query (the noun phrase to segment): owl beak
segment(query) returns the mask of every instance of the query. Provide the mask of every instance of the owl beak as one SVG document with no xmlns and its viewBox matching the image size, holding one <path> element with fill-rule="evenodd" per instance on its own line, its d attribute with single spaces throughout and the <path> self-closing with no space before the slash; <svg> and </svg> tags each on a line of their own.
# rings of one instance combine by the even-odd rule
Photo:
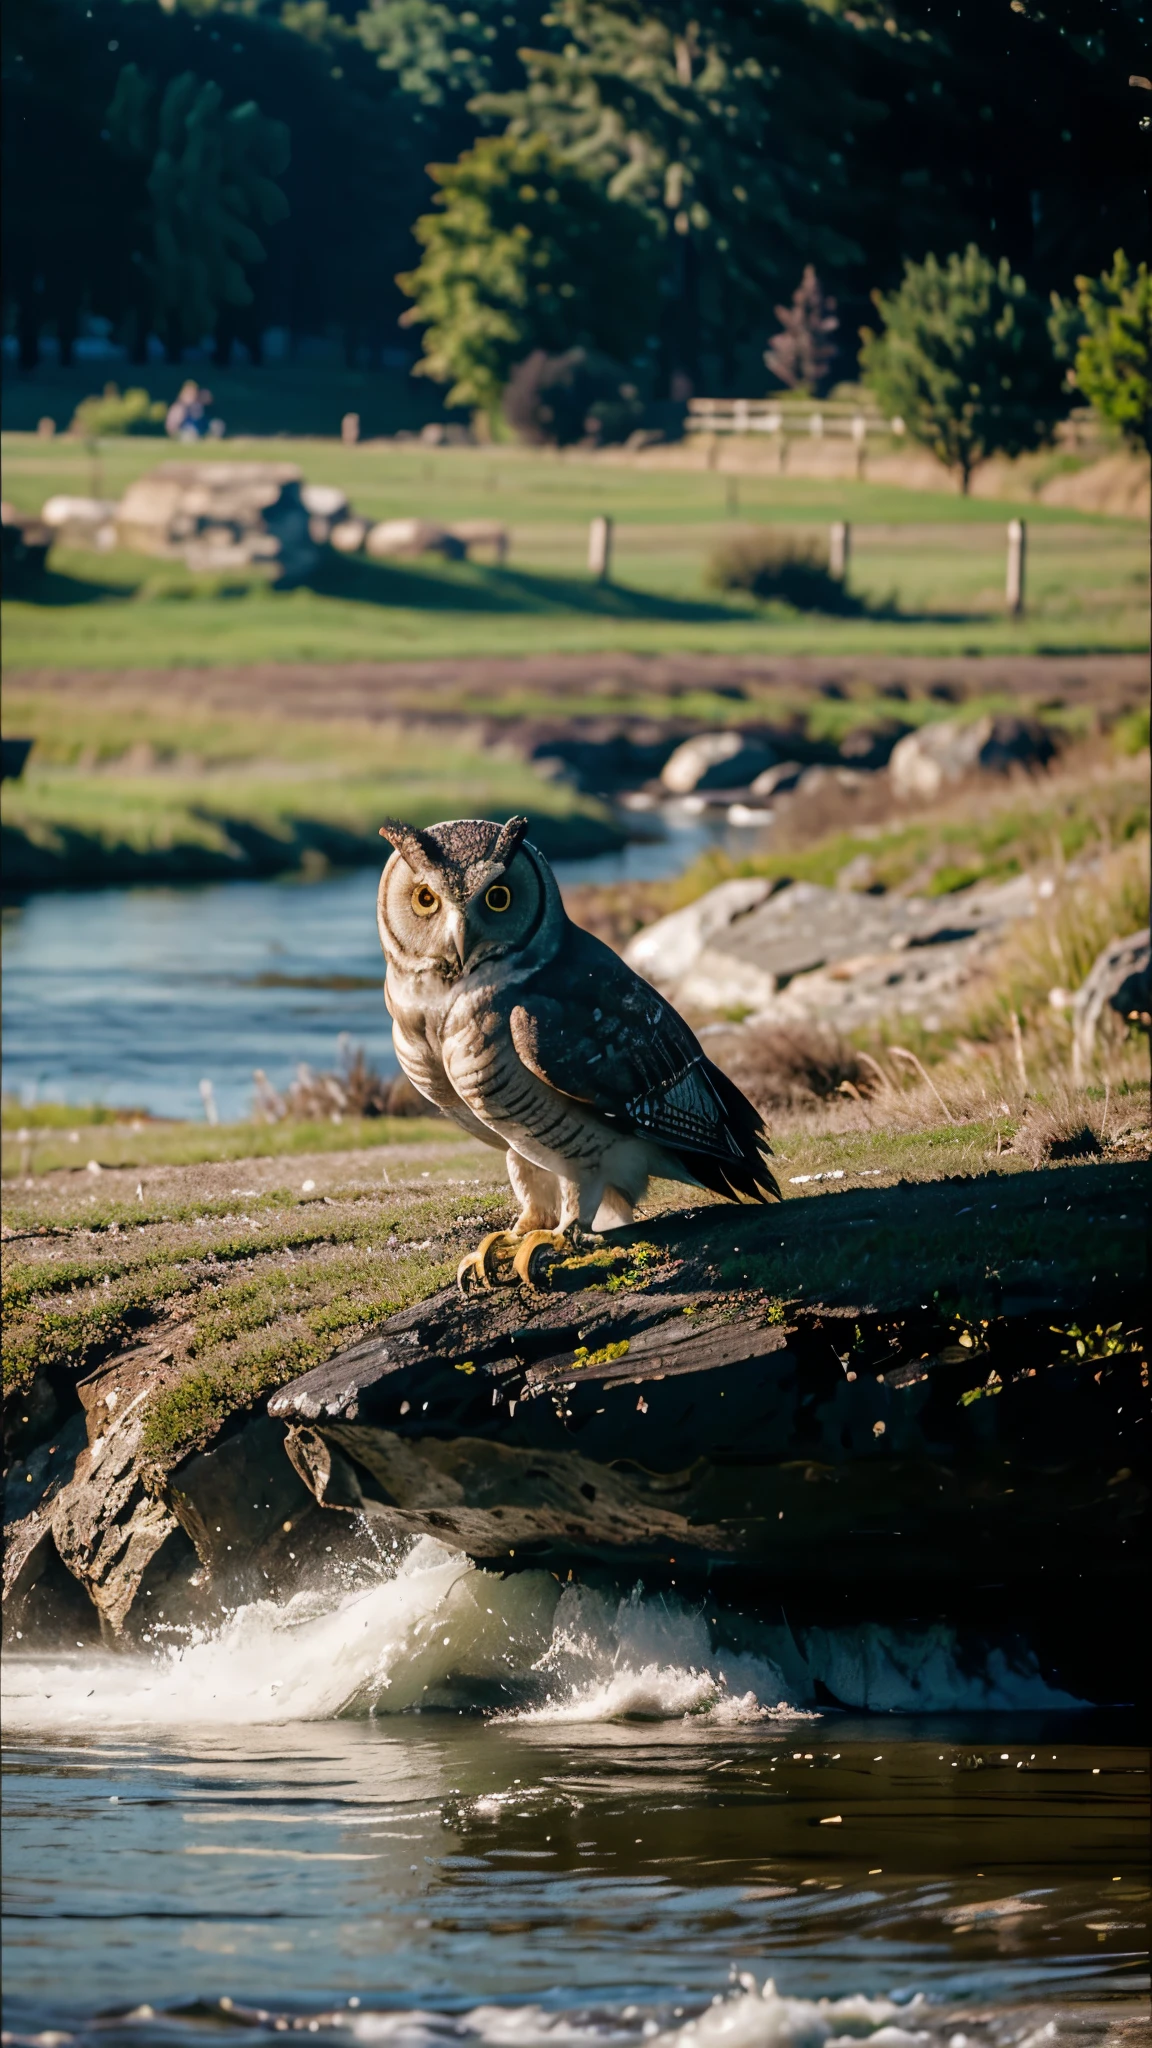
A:
<svg viewBox="0 0 1152 2048">
<path fill-rule="evenodd" d="M 455 954 L 458 965 L 462 967 L 464 962 L 466 949 L 465 944 L 464 917 L 462 911 L 454 905 L 446 904 L 445 909 L 446 940 L 448 945 Z"/>
</svg>

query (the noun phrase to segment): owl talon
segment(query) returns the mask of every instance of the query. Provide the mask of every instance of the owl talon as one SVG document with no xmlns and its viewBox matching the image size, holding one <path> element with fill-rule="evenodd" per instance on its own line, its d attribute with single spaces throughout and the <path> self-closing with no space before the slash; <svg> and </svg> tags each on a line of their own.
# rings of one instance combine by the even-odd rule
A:
<svg viewBox="0 0 1152 2048">
<path fill-rule="evenodd" d="M 571 1239 L 564 1231 L 539 1229 L 527 1233 L 520 1241 L 513 1263 L 513 1274 L 525 1285 L 535 1288 L 536 1284 L 532 1275 L 532 1263 L 536 1253 L 545 1246 L 558 1254 L 562 1254 L 571 1250 Z"/>
<path fill-rule="evenodd" d="M 466 1282 L 469 1278 L 486 1291 L 490 1291 L 497 1276 L 497 1263 L 501 1254 L 505 1258 L 521 1244 L 522 1240 L 509 1231 L 495 1231 L 485 1235 L 476 1249 L 461 1260 L 457 1272 L 457 1286 L 463 1294 L 467 1291 Z"/>
</svg>

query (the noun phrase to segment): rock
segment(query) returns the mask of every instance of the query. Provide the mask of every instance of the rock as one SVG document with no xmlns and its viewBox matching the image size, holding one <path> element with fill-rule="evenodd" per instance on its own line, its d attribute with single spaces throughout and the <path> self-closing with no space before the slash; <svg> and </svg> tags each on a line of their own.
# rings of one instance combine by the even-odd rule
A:
<svg viewBox="0 0 1152 2048">
<path fill-rule="evenodd" d="M 756 1024 L 819 1020 L 846 1031 L 882 1017 L 910 1014 L 936 1018 L 961 995 L 979 964 L 1011 922 L 1035 910 L 1031 879 L 1020 877 L 999 886 L 982 885 L 936 900 L 865 894 L 803 882 L 777 884 L 749 881 L 725 882 L 702 899 L 643 930 L 629 943 L 625 958 L 681 1007 L 707 1013 L 746 1009 Z"/>
<path fill-rule="evenodd" d="M 1148 1025 L 1152 1016 L 1152 943 L 1148 929 L 1111 942 L 1102 950 L 1072 1002 L 1075 1078 L 1079 1084 L 1094 1052 L 1097 1031 L 1105 1008 L 1126 1020 L 1131 1019 Z"/>
<path fill-rule="evenodd" d="M 629 964 L 656 986 L 666 991 L 677 986 L 692 969 L 714 936 L 728 930 L 771 895 L 775 884 L 765 878 L 739 878 L 724 882 L 693 903 L 661 919 L 639 932 L 624 951 Z"/>
<path fill-rule="evenodd" d="M 368 522 L 358 516 L 340 519 L 330 529 L 327 536 L 328 544 L 342 553 L 350 554 L 359 552 L 363 548 L 370 529 Z"/>
<path fill-rule="evenodd" d="M 497 565 L 503 566 L 507 559 L 510 543 L 509 529 L 501 522 L 480 519 L 454 522 L 448 531 L 469 551 L 474 547 L 492 547 Z"/>
<path fill-rule="evenodd" d="M 1034 718 L 986 715 L 978 719 L 933 722 L 905 735 L 892 749 L 888 765 L 894 793 L 901 798 L 931 799 L 946 785 L 973 774 L 1006 774 L 1014 767 L 1034 769 L 1046 766 L 1055 755 L 1055 746 L 1046 728 Z"/>
<path fill-rule="evenodd" d="M 308 514 L 334 523 L 348 515 L 350 509 L 346 495 L 339 487 L 318 483 L 306 483 L 301 486 L 300 498 Z"/>
<path fill-rule="evenodd" d="M 338 487 L 322 484 L 304 483 L 301 488 L 301 501 L 308 515 L 308 528 L 311 539 L 319 546 L 330 544 L 332 529 L 348 519 L 350 510 L 346 496 Z"/>
<path fill-rule="evenodd" d="M 886 766 L 896 745 L 911 729 L 904 721 L 886 720 L 855 728 L 841 741 L 838 750 L 842 762 L 851 769 L 874 771 Z"/>
<path fill-rule="evenodd" d="M 652 1220 L 614 1238 L 596 1258 L 555 1262 L 540 1291 L 461 1297 L 454 1287 L 390 1318 L 374 1332 L 272 1396 L 269 1413 L 288 1424 L 291 1462 L 335 1521 L 362 1514 L 385 1541 L 431 1535 L 505 1571 L 543 1565 L 559 1574 L 588 1564 L 695 1586 L 717 1565 L 755 1601 L 778 1598 L 782 1575 L 822 1589 L 900 1584 L 921 1594 L 970 1586 L 975 1569 L 1043 1587 L 1056 1572 L 1078 1585 L 1088 1543 L 1096 1567 L 1137 1583 L 1138 1487 L 1121 1503 L 1111 1482 L 1147 1396 L 1140 1386 L 1139 1344 L 1109 1371 L 1064 1356 L 1051 1323 L 1092 1292 L 1092 1265 L 1107 1244 L 1109 1316 L 1139 1300 L 1144 1259 L 1138 1167 L 1100 1166 L 849 1193 L 754 1211 L 710 1208 Z M 973 1350 L 956 1344 L 950 1305 L 958 1266 L 937 1300 L 942 1260 L 959 1261 L 990 1332 Z M 1092 1250 L 1081 1218 L 1090 1211 L 1097 1236 Z M 1051 1255 L 1036 1267 L 1037 1232 Z"/>
<path fill-rule="evenodd" d="M 425 520 L 410 518 L 379 522 L 370 528 L 365 541 L 366 552 L 374 558 L 413 557 L 432 552 L 440 554 L 448 559 L 463 560 L 466 556 L 466 546 L 448 528 Z"/>
<path fill-rule="evenodd" d="M 699 734 L 682 742 L 666 761 L 661 772 L 661 782 L 669 793 L 681 795 L 699 791 L 744 788 L 752 784 L 755 778 L 773 765 L 774 755 L 763 742 L 748 739 L 738 731 Z"/>
<path fill-rule="evenodd" d="M 803 764 L 792 761 L 783 761 L 763 771 L 753 779 L 750 789 L 752 795 L 761 798 L 784 793 L 795 788 L 805 771 Z"/>
<path fill-rule="evenodd" d="M 287 587 L 304 579 L 319 561 L 318 547 L 309 530 L 309 515 L 302 498 L 300 470 L 289 464 L 250 462 L 168 462 L 131 484 L 119 506 L 116 529 L 121 546 L 170 559 L 183 559 L 190 568 L 209 571 L 236 568 L 263 568 L 276 586 Z"/>
<path fill-rule="evenodd" d="M 91 497 L 56 495 L 48 499 L 42 507 L 41 520 L 55 539 L 66 544 L 108 551 L 116 545 L 116 521 L 118 508 L 114 502 Z"/>
</svg>

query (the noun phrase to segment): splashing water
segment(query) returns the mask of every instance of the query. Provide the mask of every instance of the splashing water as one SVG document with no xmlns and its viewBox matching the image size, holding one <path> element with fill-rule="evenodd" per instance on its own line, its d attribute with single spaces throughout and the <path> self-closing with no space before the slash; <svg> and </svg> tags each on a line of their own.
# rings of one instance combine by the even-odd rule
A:
<svg viewBox="0 0 1152 2048">
<path fill-rule="evenodd" d="M 638 1588 L 624 1601 L 577 1583 L 561 1588 L 548 1571 L 528 1571 L 502 1578 L 432 1539 L 423 1538 L 376 1583 L 351 1593 L 299 1593 L 283 1604 L 265 1600 L 236 1610 L 221 1627 L 150 1655 L 8 1656 L 2 1692 L 9 1727 L 283 1723 L 441 1708 L 480 1708 L 524 1721 L 589 1722 L 695 1719 L 718 1727 L 806 1716 L 821 1681 L 839 1702 L 866 1710 L 907 1712 L 1072 1707 L 1081 1703 L 1048 1685 L 1027 1651 L 1012 1659 L 1000 1648 L 963 1660 L 954 1633 L 943 1625 L 904 1630 L 878 1626 L 793 1632 L 785 1625 L 760 1625 L 752 1648 L 716 1649 L 705 1613 Z"/>
</svg>

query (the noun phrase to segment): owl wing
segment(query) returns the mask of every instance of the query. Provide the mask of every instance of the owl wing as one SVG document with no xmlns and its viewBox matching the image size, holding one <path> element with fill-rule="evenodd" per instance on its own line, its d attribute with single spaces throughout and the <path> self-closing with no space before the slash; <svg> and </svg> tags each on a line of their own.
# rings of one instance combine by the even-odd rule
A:
<svg viewBox="0 0 1152 2048">
<path fill-rule="evenodd" d="M 606 1121 L 651 1139 L 682 1160 L 694 1177 L 721 1193 L 761 1202 L 779 1192 L 765 1162 L 767 1135 L 759 1113 L 736 1086 L 706 1056 L 691 1029 L 665 999 L 596 938 L 572 926 L 572 942 L 526 986 L 509 1019 L 514 1047 L 521 1061 L 547 1085 L 593 1107 Z"/>
</svg>

